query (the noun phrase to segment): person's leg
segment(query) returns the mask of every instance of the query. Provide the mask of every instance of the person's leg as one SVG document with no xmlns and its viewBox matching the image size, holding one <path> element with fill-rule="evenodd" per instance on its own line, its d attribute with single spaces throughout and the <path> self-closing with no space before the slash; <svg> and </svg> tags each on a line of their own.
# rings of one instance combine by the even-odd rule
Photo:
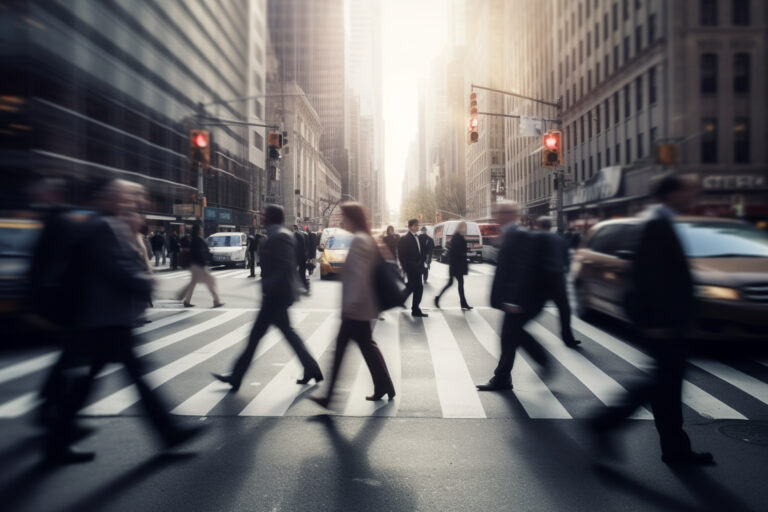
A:
<svg viewBox="0 0 768 512">
<path fill-rule="evenodd" d="M 568 299 L 566 283 L 564 276 L 559 276 L 553 283 L 553 300 L 558 308 L 562 340 L 567 343 L 571 342 L 575 339 L 571 328 L 571 309 Z"/>
<path fill-rule="evenodd" d="M 330 399 L 336 384 L 349 339 L 351 338 L 352 327 L 349 320 L 342 320 L 339 332 L 337 336 L 333 363 L 327 394 L 327 398 Z"/>
<path fill-rule="evenodd" d="M 261 309 L 251 331 L 246 347 L 234 364 L 230 377 L 232 385 L 237 388 L 240 384 L 251 363 L 259 342 L 266 332 L 269 326 L 273 321 L 273 313 L 268 307 Z"/>
<path fill-rule="evenodd" d="M 160 252 L 161 251 L 157 250 L 155 252 L 154 250 L 155 267 L 159 266 L 160 258 Z"/>
<path fill-rule="evenodd" d="M 386 363 L 376 343 L 372 338 L 371 324 L 367 321 L 356 322 L 356 320 L 352 337 L 358 344 L 363 357 L 371 374 L 374 385 L 374 396 L 379 396 L 385 393 L 390 393 L 394 396 L 394 385 L 388 371 Z"/>
<path fill-rule="evenodd" d="M 413 283 L 409 275 L 406 274 L 406 285 L 403 291 L 402 300 L 403 305 L 408 298 L 413 292 Z"/>
<path fill-rule="evenodd" d="M 186 291 L 184 295 L 184 303 L 190 303 L 196 286 L 201 279 L 201 272 L 202 268 L 198 265 L 194 264 L 190 264 L 189 268 L 190 270 L 190 276 L 191 276 L 189 284 L 187 286 Z"/>
<path fill-rule="evenodd" d="M 461 307 L 469 307 L 469 306 L 466 300 L 464 289 L 464 276 L 460 274 L 456 276 L 458 285 L 458 289 Z"/>
<path fill-rule="evenodd" d="M 520 326 L 516 334 L 519 338 L 517 345 L 524 349 L 532 358 L 537 363 L 542 367 L 546 367 L 550 364 L 549 357 L 546 351 L 542 346 L 524 327 L 527 322 L 532 318 L 528 316 L 525 316 L 520 319 Z"/>
<path fill-rule="evenodd" d="M 452 285 L 454 280 L 454 276 L 450 274 L 449 279 L 447 283 L 441 290 L 438 294 L 437 296 L 438 300 Z"/>
<path fill-rule="evenodd" d="M 317 362 L 306 347 L 303 341 L 291 326 L 288 314 L 287 309 L 283 308 L 275 313 L 273 320 L 274 325 L 279 328 L 295 352 L 301 363 L 304 369 L 305 375 L 316 375 L 320 376 L 322 372 Z"/>
<path fill-rule="evenodd" d="M 415 274 L 412 276 L 414 281 L 413 294 L 412 311 L 420 311 L 420 304 L 422 299 L 423 293 L 423 284 L 421 280 L 421 274 Z M 409 275 L 409 281 L 412 279 Z"/>
<path fill-rule="evenodd" d="M 512 314 L 505 314 L 502 326 L 500 339 L 501 345 L 501 352 L 499 361 L 494 373 L 494 379 L 497 383 L 506 384 L 511 382 L 511 372 L 514 362 L 518 341 L 518 332 L 520 329 L 520 322 L 516 315 Z"/>
<path fill-rule="evenodd" d="M 250 275 L 251 277 L 255 277 L 255 253 L 250 251 L 249 256 L 249 265 Z"/>
<path fill-rule="evenodd" d="M 655 425 L 659 434 L 662 454 L 668 456 L 684 455 L 691 452 L 691 445 L 690 440 L 683 428 L 683 415 L 681 398 L 685 364 L 685 357 L 673 350 L 657 355 L 658 369 L 656 376 L 656 380 L 651 399 L 651 404 L 654 415 Z M 675 343 L 679 340 L 669 340 L 669 343 Z"/>
<path fill-rule="evenodd" d="M 201 280 L 205 283 L 209 290 L 213 298 L 214 305 L 221 303 L 220 298 L 217 292 L 216 278 L 210 273 L 206 267 L 201 267 Z"/>
</svg>

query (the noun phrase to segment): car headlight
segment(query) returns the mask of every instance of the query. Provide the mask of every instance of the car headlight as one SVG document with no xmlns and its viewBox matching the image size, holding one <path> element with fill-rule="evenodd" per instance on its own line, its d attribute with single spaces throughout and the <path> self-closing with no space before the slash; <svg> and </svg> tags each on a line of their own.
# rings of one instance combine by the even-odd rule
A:
<svg viewBox="0 0 768 512">
<path fill-rule="evenodd" d="M 702 285 L 697 285 L 694 290 L 695 296 L 699 298 L 723 300 L 739 300 L 740 298 L 738 290 L 732 288 L 716 286 Z"/>
</svg>

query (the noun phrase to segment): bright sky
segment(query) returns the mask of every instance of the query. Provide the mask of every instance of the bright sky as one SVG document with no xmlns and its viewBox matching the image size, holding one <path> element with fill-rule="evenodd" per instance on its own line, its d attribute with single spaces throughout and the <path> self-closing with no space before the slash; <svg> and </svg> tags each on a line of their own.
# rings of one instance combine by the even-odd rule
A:
<svg viewBox="0 0 768 512">
<path fill-rule="evenodd" d="M 447 7 L 451 4 L 443 0 L 384 0 L 382 4 L 383 28 L 383 104 L 385 127 L 385 146 L 386 191 L 389 208 L 398 211 L 402 198 L 402 184 L 405 162 L 409 144 L 416 139 L 418 116 L 418 85 L 420 77 L 425 76 L 435 56 L 439 54 L 446 44 L 448 19 Z"/>
</svg>

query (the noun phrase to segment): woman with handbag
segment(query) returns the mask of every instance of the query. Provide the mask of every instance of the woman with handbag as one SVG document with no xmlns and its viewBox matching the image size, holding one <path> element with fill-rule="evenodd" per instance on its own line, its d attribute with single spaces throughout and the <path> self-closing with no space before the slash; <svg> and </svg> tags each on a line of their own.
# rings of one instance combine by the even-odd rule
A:
<svg viewBox="0 0 768 512">
<path fill-rule="evenodd" d="M 329 407 L 333 392 L 347 345 L 350 339 L 354 339 L 357 343 L 373 379 L 374 391 L 366 400 L 377 401 L 387 395 L 390 400 L 395 397 L 395 390 L 384 359 L 377 345 L 372 338 L 372 322 L 378 318 L 379 306 L 377 297 L 374 277 L 381 259 L 377 246 L 371 235 L 367 216 L 363 206 L 358 203 L 349 202 L 341 205 L 342 215 L 342 227 L 354 234 L 345 263 L 342 279 L 342 323 L 337 337 L 333 367 L 330 379 L 327 397 L 309 397 L 323 407 Z"/>
<path fill-rule="evenodd" d="M 462 221 L 457 225 L 455 233 L 449 243 L 449 252 L 448 256 L 449 264 L 449 281 L 441 291 L 434 299 L 435 308 L 440 308 L 439 302 L 442 295 L 452 285 L 455 278 L 458 283 L 458 289 L 460 300 L 461 310 L 469 310 L 474 309 L 467 303 L 464 292 L 464 276 L 468 274 L 467 251 L 467 243 L 464 237 L 467 228 L 466 223 Z"/>
</svg>

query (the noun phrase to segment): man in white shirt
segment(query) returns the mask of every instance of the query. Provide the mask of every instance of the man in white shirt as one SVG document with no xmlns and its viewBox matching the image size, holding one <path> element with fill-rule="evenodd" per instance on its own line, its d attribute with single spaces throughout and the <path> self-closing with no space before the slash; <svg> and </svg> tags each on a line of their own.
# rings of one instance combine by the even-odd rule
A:
<svg viewBox="0 0 768 512">
<path fill-rule="evenodd" d="M 419 306 L 423 295 L 423 286 L 422 277 L 425 258 L 424 249 L 418 237 L 419 223 L 418 219 L 409 219 L 408 224 L 409 232 L 401 238 L 398 244 L 398 257 L 402 267 L 407 277 L 407 286 L 404 292 L 403 302 L 407 299 L 409 295 L 413 294 L 412 307 L 412 316 L 417 317 L 427 317 L 428 315 L 422 312 Z"/>
</svg>

